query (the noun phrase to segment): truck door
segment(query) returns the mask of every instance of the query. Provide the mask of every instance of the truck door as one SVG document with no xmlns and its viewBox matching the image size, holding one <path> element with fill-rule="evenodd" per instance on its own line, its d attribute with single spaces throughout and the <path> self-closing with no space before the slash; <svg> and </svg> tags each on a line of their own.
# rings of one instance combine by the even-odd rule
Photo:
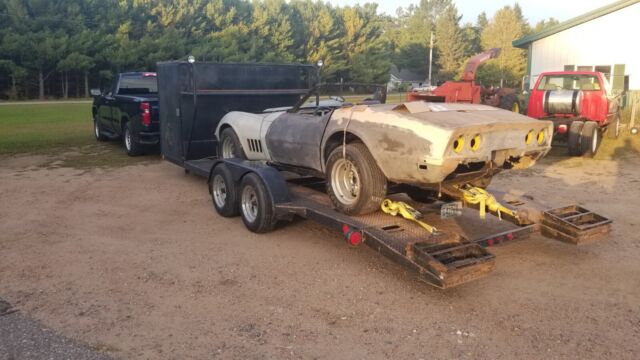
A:
<svg viewBox="0 0 640 360">
<path fill-rule="evenodd" d="M 100 104 L 97 111 L 103 128 L 109 131 L 118 133 L 114 127 L 113 108 L 115 105 L 115 92 L 117 88 L 117 80 L 110 88 L 106 90 L 106 93 L 102 95 Z"/>
<path fill-rule="evenodd" d="M 306 108 L 294 113 L 285 113 L 274 120 L 267 133 L 265 138 L 271 159 L 278 163 L 314 169 L 319 171 L 322 169 L 320 148 L 324 132 L 333 110 L 326 108 Z"/>
</svg>

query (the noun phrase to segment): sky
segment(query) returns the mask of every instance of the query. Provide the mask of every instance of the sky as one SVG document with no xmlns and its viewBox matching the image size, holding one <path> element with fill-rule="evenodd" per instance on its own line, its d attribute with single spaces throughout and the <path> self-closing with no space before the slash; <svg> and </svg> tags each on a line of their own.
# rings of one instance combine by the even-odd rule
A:
<svg viewBox="0 0 640 360">
<path fill-rule="evenodd" d="M 518 2 L 530 24 L 535 25 L 538 21 L 552 17 L 562 21 L 578 16 L 595 9 L 609 4 L 615 2 L 615 0 L 521 0 L 516 2 Z M 495 11 L 506 5 L 511 5 L 517 1 L 514 0 L 453 0 L 457 8 L 459 13 L 463 15 L 462 24 L 469 22 L 475 22 L 478 14 L 485 11 L 490 18 Z M 357 3 L 374 2 L 378 3 L 380 12 L 394 15 L 397 8 L 419 3 L 420 0 L 328 0 L 335 5 L 353 5 Z"/>
</svg>

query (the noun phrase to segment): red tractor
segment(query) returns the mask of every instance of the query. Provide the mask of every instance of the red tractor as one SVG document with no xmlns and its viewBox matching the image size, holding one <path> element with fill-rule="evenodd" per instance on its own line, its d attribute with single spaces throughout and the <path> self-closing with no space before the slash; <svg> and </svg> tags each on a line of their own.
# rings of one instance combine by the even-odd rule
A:
<svg viewBox="0 0 640 360">
<path fill-rule="evenodd" d="M 469 60 L 465 66 L 464 74 L 459 81 L 448 81 L 436 88 L 430 91 L 425 91 L 421 90 L 407 92 L 407 101 L 415 101 L 419 100 L 431 102 L 484 104 L 509 110 L 520 113 L 522 108 L 520 102 L 514 89 L 506 88 L 486 88 L 475 83 L 476 72 L 480 65 L 488 60 L 495 58 L 500 54 L 500 48 L 495 48 L 476 55 Z"/>
<path fill-rule="evenodd" d="M 570 156 L 579 156 L 594 157 L 601 142 L 602 134 L 606 132 L 609 138 L 618 138 L 620 131 L 620 95 L 612 95 L 611 86 L 604 74 L 597 72 L 569 71 L 542 73 L 538 78 L 530 94 L 528 109 L 528 116 L 539 119 L 550 120 L 554 122 L 554 141 L 568 144 L 568 151 Z"/>
</svg>

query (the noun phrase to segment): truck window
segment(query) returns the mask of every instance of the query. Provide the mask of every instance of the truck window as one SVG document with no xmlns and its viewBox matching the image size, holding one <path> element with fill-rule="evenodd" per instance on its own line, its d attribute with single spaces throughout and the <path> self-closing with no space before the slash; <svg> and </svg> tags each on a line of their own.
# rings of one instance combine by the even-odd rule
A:
<svg viewBox="0 0 640 360">
<path fill-rule="evenodd" d="M 147 74 L 137 74 L 135 75 L 123 75 L 120 80 L 118 94 L 122 95 L 141 94 L 155 94 L 158 92 L 157 87 L 157 78 L 155 74 L 151 75 Z"/>
<path fill-rule="evenodd" d="M 597 91 L 601 90 L 601 85 L 596 75 L 580 75 L 560 74 L 558 75 L 546 75 L 542 77 L 538 86 L 537 90 L 570 90 L 593 91 Z"/>
</svg>

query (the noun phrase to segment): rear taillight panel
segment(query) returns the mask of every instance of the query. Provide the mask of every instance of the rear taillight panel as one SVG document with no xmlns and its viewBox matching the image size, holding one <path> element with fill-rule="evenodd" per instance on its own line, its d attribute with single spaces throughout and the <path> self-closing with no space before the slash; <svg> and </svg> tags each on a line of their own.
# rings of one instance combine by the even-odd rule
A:
<svg viewBox="0 0 640 360">
<path fill-rule="evenodd" d="M 140 109 L 142 113 L 141 116 L 143 125 L 148 126 L 151 124 L 151 108 L 150 103 L 146 102 L 142 102 L 140 105 Z"/>
</svg>

